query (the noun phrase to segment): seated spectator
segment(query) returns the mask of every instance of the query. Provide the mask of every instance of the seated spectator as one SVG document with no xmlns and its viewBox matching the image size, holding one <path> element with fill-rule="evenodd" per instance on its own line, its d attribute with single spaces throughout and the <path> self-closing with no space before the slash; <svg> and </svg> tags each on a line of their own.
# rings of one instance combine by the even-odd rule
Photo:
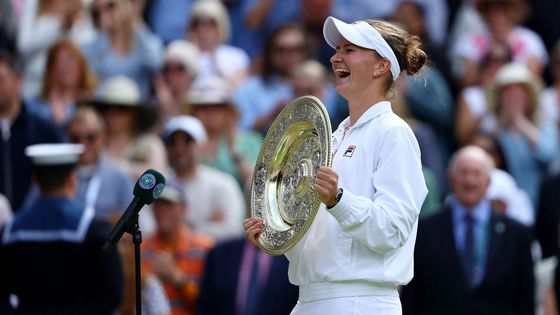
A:
<svg viewBox="0 0 560 315">
<path fill-rule="evenodd" d="M 163 135 L 171 168 L 168 178 L 175 178 L 185 187 L 188 197 L 190 210 L 185 214 L 185 220 L 193 230 L 213 236 L 218 241 L 243 235 L 242 222 L 245 206 L 242 190 L 232 176 L 209 166 L 202 164 L 202 148 L 205 144 L 207 138 L 205 129 L 201 122 L 195 117 L 183 115 L 172 118 L 164 127 Z"/>
<path fill-rule="evenodd" d="M 162 70 L 160 74 L 155 77 L 154 84 L 155 94 L 159 110 L 160 122 L 161 126 L 171 118 L 183 114 L 190 114 L 191 110 L 188 101 L 188 94 L 199 70 L 199 49 L 193 44 L 183 40 L 177 40 L 172 42 L 167 46 Z"/>
<path fill-rule="evenodd" d="M 142 175 L 146 169 L 152 168 L 158 170 L 167 170 L 167 158 L 162 140 L 154 133 L 150 131 L 157 118 L 155 109 L 141 103 L 141 97 L 139 89 L 135 81 L 123 76 L 118 76 L 107 79 L 101 83 L 99 94 L 92 103 L 101 111 L 107 127 L 106 155 L 120 167 L 124 168 L 134 180 Z"/>
<path fill-rule="evenodd" d="M 469 146 L 458 150 L 451 159 L 448 170 L 452 194 L 442 211 L 421 220 L 418 225 L 418 235 L 415 250 L 414 279 L 402 289 L 403 314 L 457 315 L 524 314 L 531 315 L 535 313 L 535 292 L 530 231 L 526 227 L 511 219 L 493 210 L 489 200 L 485 198 L 493 167 L 491 157 L 479 147 Z"/>
<path fill-rule="evenodd" d="M 211 237 L 194 231 L 187 226 L 182 219 L 186 216 L 186 212 L 193 211 L 190 206 L 182 184 L 178 182 L 168 181 L 165 188 L 159 198 L 154 201 L 153 208 L 157 226 L 156 234 L 145 241 L 142 248 L 143 270 L 148 273 L 154 273 L 163 284 L 171 305 L 172 315 L 194 315 L 196 301 L 198 297 L 200 283 L 204 270 L 204 263 L 207 251 L 213 246 L 214 242 Z"/>
<path fill-rule="evenodd" d="M 93 40 L 94 29 L 84 4 L 79 0 L 25 0 L 21 10 L 22 14 L 17 35 L 17 50 L 21 54 L 24 65 L 22 92 L 24 98 L 31 99 L 40 96 L 43 80 L 48 50 L 56 42 L 66 37 L 78 45 L 85 44 Z"/>
<path fill-rule="evenodd" d="M 153 76 L 160 68 L 164 53 L 162 41 L 150 31 L 144 24 L 142 18 L 134 7 L 136 1 L 128 0 L 92 0 L 91 11 L 97 30 L 94 40 L 83 47 L 84 52 L 90 64 L 101 81 L 104 81 L 111 77 L 118 76 L 126 76 L 132 78 L 139 86 L 143 102 L 147 101 Z"/>
<path fill-rule="evenodd" d="M 46 67 L 42 88 L 40 96 L 27 102 L 29 109 L 46 119 L 52 121 L 62 128 L 66 128 L 76 109 L 76 103 L 82 100 L 89 99 L 93 96 L 97 81 L 95 75 L 90 68 L 85 58 L 77 46 L 72 42 L 68 40 L 61 40 L 53 45 L 48 51 Z"/>
<path fill-rule="evenodd" d="M 262 60 L 262 66 L 259 73 L 249 78 L 235 91 L 233 99 L 241 114 L 239 124 L 241 128 L 252 129 L 265 135 L 269 127 L 278 114 L 293 98 L 293 89 L 290 82 L 290 77 L 296 66 L 308 57 L 308 50 L 305 30 L 298 24 L 289 23 L 278 27 L 266 40 L 263 47 Z"/>
<path fill-rule="evenodd" d="M 210 77 L 220 77 L 225 80 L 235 88 L 241 84 L 247 77 L 249 73 L 250 61 L 246 52 L 237 47 L 226 44 L 231 36 L 231 26 L 229 17 L 225 5 L 219 0 L 198 0 L 194 2 L 189 20 L 187 39 L 197 45 L 201 53 L 199 62 L 200 66 L 198 75 L 194 83 L 195 88 L 205 80 Z"/>
<path fill-rule="evenodd" d="M 106 133 L 106 125 L 99 113 L 91 107 L 83 104 L 77 111 L 68 128 L 68 135 L 71 142 L 84 145 L 84 151 L 80 156 L 77 170 L 78 184 L 76 198 L 88 206 L 94 207 L 96 216 L 109 220 L 121 215 L 127 207 L 130 200 L 134 184 L 129 175 L 108 159 L 105 153 Z"/>
<path fill-rule="evenodd" d="M 238 123 L 239 114 L 236 107 L 231 102 L 231 88 L 227 82 L 220 78 L 208 78 L 197 88 L 191 91 L 189 101 L 192 107 L 193 116 L 197 117 L 204 126 L 207 136 L 207 140 L 203 148 L 203 163 L 229 174 L 235 178 L 244 191 L 251 183 L 254 166 L 258 158 L 262 141 L 262 136 L 256 132 L 239 128 Z"/>
<path fill-rule="evenodd" d="M 298 300 L 298 287 L 291 284 L 288 279 L 288 261 L 285 256 L 271 256 L 254 246 L 246 237 L 218 243 L 209 253 L 206 260 L 199 298 L 197 304 L 197 315 L 253 314 L 258 315 L 289 315 Z"/>
<path fill-rule="evenodd" d="M 53 124 L 28 111 L 20 95 L 21 79 L 21 64 L 17 57 L 0 49 L 0 127 L 1 131 L 0 150 L 0 164 L 2 168 L 0 179 L 0 191 L 9 201 L 11 207 L 15 213 L 22 205 L 31 185 L 31 161 L 24 153 L 25 147 L 36 143 L 55 143 L 63 141 L 63 133 Z"/>
</svg>

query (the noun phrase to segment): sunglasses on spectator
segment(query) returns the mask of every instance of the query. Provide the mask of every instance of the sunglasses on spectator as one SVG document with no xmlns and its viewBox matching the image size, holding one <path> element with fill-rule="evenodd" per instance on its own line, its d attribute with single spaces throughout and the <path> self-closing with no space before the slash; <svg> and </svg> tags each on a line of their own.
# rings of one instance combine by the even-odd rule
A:
<svg viewBox="0 0 560 315">
<path fill-rule="evenodd" d="M 102 110 L 103 113 L 110 112 L 120 113 L 132 111 L 135 109 L 132 106 L 122 105 L 111 104 L 106 106 Z"/>
<path fill-rule="evenodd" d="M 303 45 L 283 45 L 285 46 L 280 45 L 275 47 L 273 51 L 276 53 L 280 54 L 291 53 L 300 53 L 304 52 L 305 48 L 306 47 L 302 44 Z"/>
<path fill-rule="evenodd" d="M 171 135 L 165 139 L 165 144 L 170 147 L 179 144 L 190 144 L 194 142 L 194 138 L 188 134 L 181 132 L 181 136 L 177 136 L 174 134 Z"/>
<path fill-rule="evenodd" d="M 71 134 L 70 133 L 69 138 L 72 143 L 91 143 L 95 141 L 99 136 L 99 132 L 92 132 L 90 133 L 80 134 L 74 133 L 76 134 Z"/>
<path fill-rule="evenodd" d="M 181 72 L 181 73 L 186 71 L 186 69 L 183 65 L 177 64 L 165 64 L 163 68 L 163 72 L 168 73 L 177 73 Z"/>
<path fill-rule="evenodd" d="M 210 26 L 216 26 L 217 24 L 215 20 L 211 18 L 205 17 L 196 17 L 198 18 L 194 18 L 192 22 L 191 21 L 192 28 L 195 28 L 203 26 L 207 27 Z"/>
<path fill-rule="evenodd" d="M 94 19 L 96 19 L 103 13 L 113 11 L 116 6 L 116 1 L 109 1 L 103 5 L 95 6 L 92 7 L 91 12 L 92 15 Z"/>
</svg>

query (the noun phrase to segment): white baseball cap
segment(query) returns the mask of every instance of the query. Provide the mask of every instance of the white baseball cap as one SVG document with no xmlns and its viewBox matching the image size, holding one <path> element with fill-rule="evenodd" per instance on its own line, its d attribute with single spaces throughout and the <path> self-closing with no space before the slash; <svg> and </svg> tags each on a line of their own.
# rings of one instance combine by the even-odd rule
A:
<svg viewBox="0 0 560 315">
<path fill-rule="evenodd" d="M 380 56 L 389 60 L 391 64 L 391 73 L 394 81 L 397 79 L 401 71 L 398 61 L 394 52 L 378 31 L 371 25 L 364 21 L 358 21 L 350 24 L 342 21 L 331 16 L 329 16 L 325 21 L 323 28 L 323 34 L 326 41 L 332 48 L 337 48 L 340 38 L 343 37 L 351 43 L 363 48 L 375 50 Z"/>
<path fill-rule="evenodd" d="M 173 133 L 177 131 L 182 131 L 188 134 L 195 140 L 197 144 L 205 144 L 207 137 L 206 132 L 200 120 L 192 116 L 186 115 L 181 115 L 171 118 L 165 125 L 163 131 L 163 137 L 167 138 Z"/>
</svg>

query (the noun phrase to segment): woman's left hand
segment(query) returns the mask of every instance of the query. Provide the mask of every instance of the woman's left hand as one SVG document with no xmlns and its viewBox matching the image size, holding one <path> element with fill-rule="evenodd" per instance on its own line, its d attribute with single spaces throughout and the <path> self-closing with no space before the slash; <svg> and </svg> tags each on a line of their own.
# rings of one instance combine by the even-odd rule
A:
<svg viewBox="0 0 560 315">
<path fill-rule="evenodd" d="M 338 192 L 338 175 L 333 169 L 328 167 L 323 166 L 319 168 L 314 181 L 314 188 L 318 195 L 320 200 L 328 206 L 334 206 L 336 202 L 336 196 Z"/>
</svg>

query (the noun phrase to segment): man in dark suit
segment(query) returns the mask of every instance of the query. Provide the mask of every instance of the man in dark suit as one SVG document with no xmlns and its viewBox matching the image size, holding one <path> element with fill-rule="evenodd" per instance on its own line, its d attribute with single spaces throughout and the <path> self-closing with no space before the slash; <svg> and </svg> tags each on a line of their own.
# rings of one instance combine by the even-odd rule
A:
<svg viewBox="0 0 560 315">
<path fill-rule="evenodd" d="M 559 232 L 560 218 L 560 172 L 544 181 L 541 186 L 538 208 L 535 225 L 535 235 L 541 247 L 543 259 L 548 259 L 554 257 L 558 257 L 560 253 L 560 249 L 558 245 L 560 230 Z M 560 267 L 557 266 L 554 284 L 554 290 L 557 307 L 560 311 Z"/>
<path fill-rule="evenodd" d="M 289 283 L 287 275 L 288 262 L 285 256 L 270 256 L 253 245 L 244 237 L 237 239 L 223 242 L 219 244 L 208 254 L 197 307 L 196 315 L 289 315 L 298 300 L 298 287 Z M 251 285 L 253 281 L 255 285 Z"/>
<path fill-rule="evenodd" d="M 415 272 L 413 280 L 402 290 L 403 314 L 447 315 L 482 315 L 489 314 L 496 315 L 535 314 L 533 265 L 530 247 L 530 232 L 520 224 L 494 211 L 485 197 L 493 164 L 489 156 L 480 148 L 469 146 L 459 150 L 452 158 L 448 172 L 452 194 L 448 199 L 444 210 L 420 221 L 415 251 Z"/>
<path fill-rule="evenodd" d="M 62 132 L 51 122 L 45 120 L 27 110 L 25 104 L 20 95 L 21 77 L 21 63 L 17 56 L 0 48 L 0 173 L 0 192 L 6 196 L 15 214 L 22 205 L 32 183 L 32 167 L 30 159 L 25 155 L 24 151 L 27 146 L 39 143 L 58 143 L 64 141 Z"/>
</svg>

